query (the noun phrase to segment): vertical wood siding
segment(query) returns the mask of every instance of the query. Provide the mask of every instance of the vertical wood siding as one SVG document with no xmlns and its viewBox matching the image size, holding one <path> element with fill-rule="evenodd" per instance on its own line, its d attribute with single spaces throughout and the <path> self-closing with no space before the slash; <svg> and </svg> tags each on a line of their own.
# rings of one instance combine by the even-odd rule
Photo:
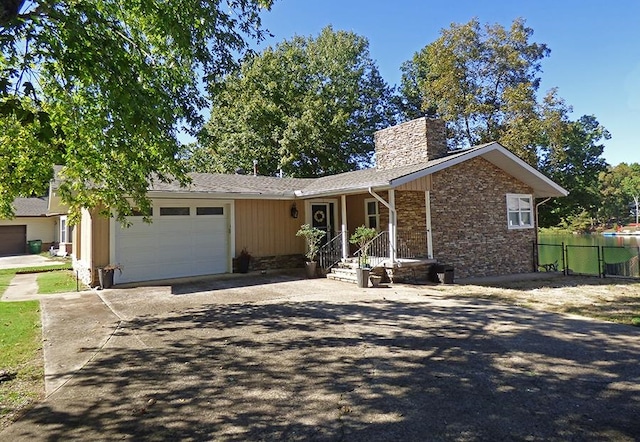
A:
<svg viewBox="0 0 640 442">
<path fill-rule="evenodd" d="M 429 175 L 412 181 L 396 188 L 396 190 L 407 191 L 426 191 L 431 190 L 431 175 Z"/>
<path fill-rule="evenodd" d="M 108 265 L 110 260 L 110 234 L 109 227 L 110 219 L 100 215 L 97 210 L 91 213 L 92 223 L 92 230 L 91 234 L 93 239 L 93 248 L 92 252 L 93 262 L 93 267 L 100 267 Z"/>
<path fill-rule="evenodd" d="M 296 254 L 305 252 L 304 238 L 296 237 L 296 233 L 305 220 L 304 202 L 300 200 L 295 201 L 299 214 L 297 219 L 290 217 L 290 211 L 293 201 L 289 200 L 235 200 L 235 242 L 236 248 L 235 257 L 245 246 L 250 254 L 257 257 L 266 256 Z"/>
</svg>

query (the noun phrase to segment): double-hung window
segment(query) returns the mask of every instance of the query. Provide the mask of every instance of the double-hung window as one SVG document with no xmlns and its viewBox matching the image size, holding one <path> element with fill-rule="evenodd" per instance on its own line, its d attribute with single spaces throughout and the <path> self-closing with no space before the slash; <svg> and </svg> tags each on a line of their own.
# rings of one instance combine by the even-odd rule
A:
<svg viewBox="0 0 640 442">
<path fill-rule="evenodd" d="M 365 211 L 366 227 L 376 229 L 376 231 L 379 227 L 379 210 L 378 201 L 373 198 L 365 199 Z"/>
<path fill-rule="evenodd" d="M 533 211 L 533 200 L 532 195 L 524 194 L 507 194 L 507 212 L 508 228 L 513 229 L 534 228 Z"/>
</svg>

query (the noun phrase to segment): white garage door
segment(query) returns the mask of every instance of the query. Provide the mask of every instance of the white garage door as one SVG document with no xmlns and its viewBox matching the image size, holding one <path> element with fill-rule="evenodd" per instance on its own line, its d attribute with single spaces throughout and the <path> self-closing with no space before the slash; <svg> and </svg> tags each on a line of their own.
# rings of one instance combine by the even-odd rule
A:
<svg viewBox="0 0 640 442">
<path fill-rule="evenodd" d="M 174 203 L 164 203 L 155 201 L 153 211 L 153 224 L 144 223 L 141 218 L 132 217 L 133 225 L 128 228 L 122 228 L 117 222 L 115 226 L 115 255 L 112 261 L 121 265 L 122 273 L 116 271 L 114 275 L 114 283 L 137 282 L 173 278 L 225 273 L 229 270 L 229 204 L 201 203 L 188 206 L 178 206 Z"/>
</svg>

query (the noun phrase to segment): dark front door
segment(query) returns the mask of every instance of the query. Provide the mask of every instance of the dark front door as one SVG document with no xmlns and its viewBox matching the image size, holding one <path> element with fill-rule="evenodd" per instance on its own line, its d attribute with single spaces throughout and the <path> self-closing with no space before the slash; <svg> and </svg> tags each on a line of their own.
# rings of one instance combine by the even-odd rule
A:
<svg viewBox="0 0 640 442">
<path fill-rule="evenodd" d="M 331 232 L 331 216 L 330 210 L 329 203 L 316 203 L 311 205 L 312 223 L 312 227 L 320 229 L 326 232 Z M 321 245 L 327 244 L 328 239 L 328 235 L 325 235 L 322 240 Z"/>
<path fill-rule="evenodd" d="M 0 226 L 0 256 L 6 256 L 11 255 L 24 254 L 26 249 L 26 225 L 15 225 L 11 226 Z"/>
</svg>

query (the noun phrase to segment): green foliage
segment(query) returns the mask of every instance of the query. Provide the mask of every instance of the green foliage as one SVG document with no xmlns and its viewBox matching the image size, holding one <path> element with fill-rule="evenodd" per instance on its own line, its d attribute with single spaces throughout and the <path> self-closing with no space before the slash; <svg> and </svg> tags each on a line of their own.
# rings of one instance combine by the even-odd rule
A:
<svg viewBox="0 0 640 442">
<path fill-rule="evenodd" d="M 175 179 L 184 184 L 188 182 L 184 166 L 177 158 L 183 153 L 176 136 L 180 128 L 195 134 L 202 124 L 199 112 L 207 104 L 201 87 L 234 67 L 236 55 L 246 50 L 245 38 L 261 38 L 259 11 L 271 6 L 271 0 L 233 0 L 194 2 L 172 1 L 167 2 L 99 0 L 89 2 L 36 0 L 31 2 L 17 2 L 16 8 L 3 9 L 0 23 L 0 215 L 7 216 L 12 214 L 11 202 L 18 196 L 42 195 L 46 192 L 54 163 L 64 165 L 59 193 L 76 216 L 80 207 L 113 208 L 120 220 L 130 212 L 128 195 L 135 206 L 145 209 L 150 205 L 145 193 L 150 182 Z"/>
<path fill-rule="evenodd" d="M 559 224 L 559 227 L 564 230 L 574 233 L 587 233 L 593 230 L 594 224 L 594 219 L 591 215 L 587 210 L 583 210 L 583 211 L 577 214 L 573 214 L 569 215 L 566 219 L 562 219 Z"/>
<path fill-rule="evenodd" d="M 454 145 L 460 147 L 498 140 L 514 126 L 518 126 L 518 130 L 535 131 L 527 127 L 537 107 L 535 95 L 539 85 L 540 60 L 550 53 L 546 45 L 530 42 L 533 30 L 527 27 L 522 19 L 516 19 L 508 30 L 498 24 L 481 27 L 476 18 L 465 24 L 452 24 L 450 28 L 442 30 L 440 38 L 415 54 L 412 60 L 404 64 L 401 91 L 405 99 L 405 111 L 410 116 L 418 116 L 420 112 L 438 115 L 448 122 Z M 523 141 L 513 148 L 524 158 L 530 157 L 533 146 Z"/>
<path fill-rule="evenodd" d="M 635 221 L 635 216 L 629 217 L 635 213 L 635 202 L 634 198 L 640 198 L 640 163 L 621 163 L 614 167 L 610 167 L 599 175 L 599 184 L 602 197 L 602 203 L 600 211 L 602 217 L 624 224 L 632 219 Z"/>
<path fill-rule="evenodd" d="M 337 31 L 328 26 L 316 37 L 294 37 L 245 60 L 239 71 L 225 77 L 215 84 L 211 117 L 205 127 L 200 148 L 193 148 L 188 163 L 193 170 L 203 172 L 221 172 L 234 173 L 236 169 L 253 170 L 253 160 L 257 161 L 258 172 L 263 175 L 275 175 L 281 170 L 288 176 L 313 177 L 353 170 L 359 166 L 369 164 L 373 150 L 373 132 L 394 123 L 390 88 L 386 85 L 370 56 L 366 39 L 351 32 Z"/>
<path fill-rule="evenodd" d="M 599 143 L 603 139 L 609 139 L 610 135 L 598 122 L 593 116 L 584 116 L 574 122 L 568 121 L 563 123 L 562 129 L 557 131 L 553 140 L 540 149 L 541 154 L 540 169 L 555 181 L 570 191 L 568 196 L 556 199 L 540 208 L 539 220 L 541 225 L 546 226 L 558 224 L 562 218 L 578 217 L 583 212 L 587 212 L 590 218 L 597 218 L 601 204 L 601 196 L 598 176 L 608 167 L 602 156 L 604 145 Z M 551 145 L 556 148 L 547 147 Z"/>
<path fill-rule="evenodd" d="M 374 239 L 377 235 L 377 231 L 375 229 L 367 227 L 363 225 L 358 227 L 351 236 L 349 240 L 350 244 L 357 244 L 360 250 L 362 250 L 361 258 L 364 263 L 367 263 L 368 253 L 368 249 L 370 241 Z"/>
<path fill-rule="evenodd" d="M 606 168 L 601 141 L 611 138 L 608 132 L 593 116 L 583 116 L 574 122 L 570 118 L 571 108 L 558 95 L 556 89 L 552 89 L 539 101 L 538 92 L 540 83 L 541 61 L 551 52 L 546 45 L 532 42 L 533 29 L 526 27 L 523 19 L 514 20 L 510 28 L 506 29 L 500 25 L 480 25 L 476 18 L 465 24 L 452 24 L 450 28 L 443 30 L 439 38 L 414 55 L 412 60 L 404 64 L 401 91 L 403 95 L 403 110 L 406 116 L 414 117 L 424 113 L 437 115 L 447 121 L 453 147 L 462 147 L 494 141 L 499 142 L 531 165 L 540 169 L 570 192 L 568 197 L 551 201 L 540 208 L 540 226 L 556 225 L 563 219 L 578 216 L 585 210 L 594 218 L 600 205 L 597 175 Z"/>
<path fill-rule="evenodd" d="M 310 261 L 314 261 L 316 257 L 319 250 L 322 238 L 326 236 L 326 232 L 308 224 L 305 224 L 297 231 L 296 236 L 301 236 L 305 238 L 306 243 L 307 247 L 307 251 L 305 255 Z"/>
</svg>

